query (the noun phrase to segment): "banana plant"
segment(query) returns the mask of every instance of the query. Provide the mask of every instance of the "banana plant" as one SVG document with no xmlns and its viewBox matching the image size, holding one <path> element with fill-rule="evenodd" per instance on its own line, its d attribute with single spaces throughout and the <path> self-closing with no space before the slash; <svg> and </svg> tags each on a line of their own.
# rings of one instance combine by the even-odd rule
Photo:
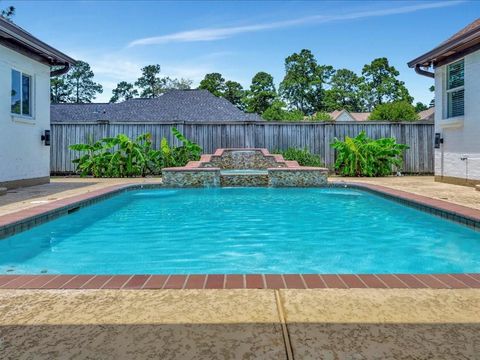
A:
<svg viewBox="0 0 480 360">
<path fill-rule="evenodd" d="M 203 150 L 202 149 L 199 145 L 189 140 L 181 133 L 174 127 L 172 127 L 171 131 L 176 138 L 183 143 L 183 147 L 186 149 L 187 153 L 196 158 L 200 158 L 200 156 Z"/>
<path fill-rule="evenodd" d="M 401 168 L 403 161 L 402 154 L 409 146 L 402 144 L 398 144 L 394 138 L 384 138 L 373 140 L 367 137 L 365 131 L 362 131 L 354 138 L 346 136 L 344 141 L 335 138 L 331 146 L 337 151 L 337 158 L 334 166 L 341 176 L 365 176 L 369 177 L 390 175 L 397 169 Z"/>
<path fill-rule="evenodd" d="M 108 164 L 110 160 L 111 154 L 109 151 L 114 145 L 107 139 L 102 139 L 102 140 L 89 144 L 75 144 L 68 147 L 72 150 L 86 153 L 80 157 L 72 161 L 72 162 L 77 165 L 77 170 L 82 177 L 91 174 L 95 177 L 104 177 L 107 173 Z"/>
<path fill-rule="evenodd" d="M 76 166 L 77 172 L 82 176 L 86 176 L 91 175 L 95 177 L 130 177 L 137 176 L 158 175 L 163 167 L 178 166 L 182 166 L 191 160 L 198 160 L 202 151 L 198 145 L 190 141 L 180 133 L 177 129 L 173 128 L 172 132 L 177 139 L 181 141 L 183 145 L 179 147 L 170 147 L 167 140 L 163 138 L 160 144 L 160 149 L 157 150 L 152 148 L 152 136 L 148 132 L 137 137 L 133 140 L 124 134 L 120 134 L 115 137 L 110 137 L 102 139 L 96 142 L 91 141 L 86 144 L 76 144 L 69 147 L 70 149 L 81 153 L 80 157 L 72 161 Z"/>
</svg>

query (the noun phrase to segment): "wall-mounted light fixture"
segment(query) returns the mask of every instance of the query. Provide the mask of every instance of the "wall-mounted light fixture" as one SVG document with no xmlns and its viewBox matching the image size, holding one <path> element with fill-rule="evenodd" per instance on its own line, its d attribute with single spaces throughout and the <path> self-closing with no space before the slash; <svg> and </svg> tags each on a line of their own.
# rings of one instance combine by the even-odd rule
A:
<svg viewBox="0 0 480 360">
<path fill-rule="evenodd" d="M 434 144 L 436 149 L 439 149 L 441 144 L 443 144 L 444 140 L 441 136 L 441 134 L 439 133 L 435 133 L 435 144 Z"/>
<path fill-rule="evenodd" d="M 44 143 L 45 146 L 50 146 L 50 130 L 45 130 L 43 135 L 41 135 L 41 139 Z"/>
</svg>

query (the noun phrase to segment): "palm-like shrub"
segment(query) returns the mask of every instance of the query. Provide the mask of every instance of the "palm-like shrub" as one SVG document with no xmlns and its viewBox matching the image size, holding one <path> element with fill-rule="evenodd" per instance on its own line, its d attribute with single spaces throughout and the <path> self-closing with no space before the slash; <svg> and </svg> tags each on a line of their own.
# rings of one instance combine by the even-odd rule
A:
<svg viewBox="0 0 480 360">
<path fill-rule="evenodd" d="M 365 176 L 370 177 L 391 175 L 394 171 L 402 166 L 403 162 L 402 154 L 409 146 L 402 144 L 398 144 L 394 138 L 382 138 L 377 140 L 373 140 L 367 137 L 363 130 L 359 135 L 353 138 L 347 136 L 343 142 L 337 139 L 330 145 L 337 151 L 337 159 L 335 163 L 335 168 L 341 176 Z"/>
<path fill-rule="evenodd" d="M 132 140 L 124 134 L 120 134 L 112 138 L 105 138 L 93 143 L 87 144 L 76 144 L 69 147 L 71 150 L 78 151 L 83 154 L 72 162 L 77 165 L 77 171 L 82 176 L 91 175 L 95 177 L 131 177 L 138 176 L 155 175 L 160 173 L 162 168 L 173 166 L 183 166 L 189 161 L 199 159 L 202 152 L 201 147 L 187 139 L 176 129 L 172 127 L 172 132 L 177 139 L 181 141 L 183 145 L 178 147 L 171 147 L 165 138 L 161 139 L 160 150 L 153 149 L 151 139 L 151 134 L 147 133 L 143 134 Z"/>
</svg>

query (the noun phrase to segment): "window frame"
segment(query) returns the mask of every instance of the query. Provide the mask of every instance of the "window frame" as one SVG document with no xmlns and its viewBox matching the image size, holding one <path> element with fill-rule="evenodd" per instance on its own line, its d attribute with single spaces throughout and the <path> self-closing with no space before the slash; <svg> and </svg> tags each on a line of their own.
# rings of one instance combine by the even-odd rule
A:
<svg viewBox="0 0 480 360">
<path fill-rule="evenodd" d="M 13 88 L 13 71 L 19 72 L 20 76 L 20 113 L 12 112 L 12 104 L 10 104 L 10 113 L 12 117 L 21 118 L 32 120 L 34 119 L 34 112 L 35 108 L 34 101 L 34 86 L 35 82 L 34 75 L 11 66 L 11 91 Z M 30 114 L 23 114 L 23 78 L 24 76 L 29 78 L 29 106 Z"/>
<path fill-rule="evenodd" d="M 465 116 L 465 62 L 464 58 L 446 65 L 446 80 L 445 87 L 446 109 L 446 119 L 461 117 Z M 463 85 L 455 87 L 450 89 L 448 88 L 449 84 L 450 76 L 450 67 L 459 63 L 463 63 Z M 451 103 L 450 99 L 452 93 L 458 92 L 463 90 L 464 93 L 463 98 L 463 103 L 464 107 L 463 109 L 463 113 L 459 115 L 451 115 Z"/>
</svg>

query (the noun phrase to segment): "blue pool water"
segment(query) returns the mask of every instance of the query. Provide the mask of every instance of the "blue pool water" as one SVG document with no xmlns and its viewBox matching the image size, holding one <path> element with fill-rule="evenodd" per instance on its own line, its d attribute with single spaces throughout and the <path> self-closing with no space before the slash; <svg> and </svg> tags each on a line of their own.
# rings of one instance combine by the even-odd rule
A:
<svg viewBox="0 0 480 360">
<path fill-rule="evenodd" d="M 363 191 L 350 189 L 217 188 L 213 189 L 165 189 L 129 191 L 0 241 L 0 273 L 97 274 L 145 273 L 150 274 L 220 273 L 439 273 L 480 272 L 480 233 L 463 226 Z"/>
</svg>

